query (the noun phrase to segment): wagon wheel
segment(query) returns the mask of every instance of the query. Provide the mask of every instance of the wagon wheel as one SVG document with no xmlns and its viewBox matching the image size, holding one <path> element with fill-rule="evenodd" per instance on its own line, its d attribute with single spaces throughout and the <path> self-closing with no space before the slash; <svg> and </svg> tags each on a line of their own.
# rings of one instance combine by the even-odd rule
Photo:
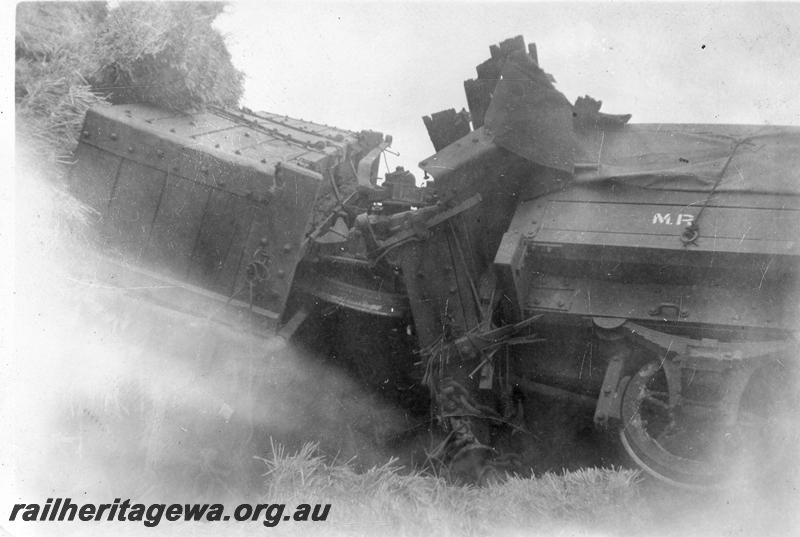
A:
<svg viewBox="0 0 800 537">
<path fill-rule="evenodd" d="M 647 363 L 632 377 L 625 390 L 622 403 L 622 424 L 620 435 L 623 446 L 634 461 L 650 474 L 663 481 L 687 488 L 705 488 L 748 472 L 754 468 L 765 471 L 765 460 L 777 463 L 783 460 L 796 434 L 791 413 L 792 385 L 791 378 L 776 361 L 758 368 L 742 369 L 728 375 L 723 383 L 704 383 L 694 378 L 704 373 L 688 369 L 679 370 L 676 380 L 680 385 L 680 397 L 674 386 L 671 398 L 663 361 Z M 740 394 L 726 406 L 724 395 L 736 390 L 735 382 L 741 382 Z M 693 380 L 699 388 L 691 386 Z M 706 372 L 706 379 L 713 375 Z"/>
</svg>

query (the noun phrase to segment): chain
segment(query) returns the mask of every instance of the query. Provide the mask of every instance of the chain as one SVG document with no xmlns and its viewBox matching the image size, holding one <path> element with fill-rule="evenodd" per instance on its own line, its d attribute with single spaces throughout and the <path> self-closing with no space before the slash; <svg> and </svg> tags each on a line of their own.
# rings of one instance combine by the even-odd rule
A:
<svg viewBox="0 0 800 537">
<path fill-rule="evenodd" d="M 751 140 L 752 137 L 746 137 L 737 141 L 733 148 L 722 169 L 718 175 L 712 188 L 703 203 L 695 219 L 685 228 L 680 237 L 680 239 L 684 246 L 695 245 L 699 235 L 699 224 L 701 216 L 711 200 L 721 182 L 739 147 L 745 143 Z"/>
</svg>

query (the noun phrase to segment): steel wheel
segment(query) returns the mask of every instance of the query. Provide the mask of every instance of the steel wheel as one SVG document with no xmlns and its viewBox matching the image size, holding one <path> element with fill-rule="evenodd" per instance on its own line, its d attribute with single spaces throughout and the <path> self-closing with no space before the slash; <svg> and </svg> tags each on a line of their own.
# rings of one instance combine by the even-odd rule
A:
<svg viewBox="0 0 800 537">
<path fill-rule="evenodd" d="M 791 416 L 791 384 L 782 367 L 774 363 L 752 370 L 717 372 L 678 369 L 676 380 L 680 385 L 671 398 L 663 363 L 651 362 L 644 365 L 630 380 L 623 395 L 621 441 L 631 458 L 648 473 L 671 484 L 691 488 L 702 488 L 716 485 L 730 477 L 736 476 L 757 465 L 763 465 L 762 461 L 778 461 L 795 436 Z M 741 396 L 734 399 L 735 404 L 726 406 L 724 395 L 730 392 L 734 374 L 743 385 Z"/>
</svg>

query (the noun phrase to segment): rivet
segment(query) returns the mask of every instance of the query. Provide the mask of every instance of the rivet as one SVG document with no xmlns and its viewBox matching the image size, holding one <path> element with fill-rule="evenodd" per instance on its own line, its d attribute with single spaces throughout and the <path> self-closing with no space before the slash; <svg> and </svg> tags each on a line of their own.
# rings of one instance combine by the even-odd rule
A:
<svg viewBox="0 0 800 537">
<path fill-rule="evenodd" d="M 129 153 L 133 153 L 134 151 L 134 147 L 132 146 L 128 146 L 127 150 Z"/>
<path fill-rule="evenodd" d="M 282 278 L 285 276 L 285 272 L 283 269 L 279 269 L 277 272 L 277 276 L 280 278 Z"/>
<path fill-rule="evenodd" d="M 118 137 L 116 133 L 111 133 L 110 135 L 110 139 L 113 140 L 117 140 Z"/>
<path fill-rule="evenodd" d="M 560 308 L 564 307 L 565 305 L 564 301 L 561 301 L 561 300 L 557 302 L 557 306 Z"/>
<path fill-rule="evenodd" d="M 88 130 L 84 130 L 83 133 L 82 133 L 85 138 L 89 138 L 90 136 L 90 132 Z"/>
<path fill-rule="evenodd" d="M 287 253 L 291 251 L 292 247 L 292 245 L 288 243 L 286 243 L 283 247 L 284 254 L 285 253 Z"/>
<path fill-rule="evenodd" d="M 452 294 L 456 292 L 458 287 L 452 286 L 449 288 L 449 292 Z"/>
</svg>

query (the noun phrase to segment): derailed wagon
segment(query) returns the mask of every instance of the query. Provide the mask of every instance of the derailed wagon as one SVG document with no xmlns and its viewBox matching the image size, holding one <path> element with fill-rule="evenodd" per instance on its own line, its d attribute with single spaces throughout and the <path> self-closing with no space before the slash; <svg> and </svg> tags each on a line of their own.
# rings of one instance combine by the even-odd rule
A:
<svg viewBox="0 0 800 537">
<path fill-rule="evenodd" d="M 123 285 L 145 281 L 151 299 L 201 312 L 216 306 L 237 310 L 243 323 L 290 338 L 315 338 L 328 351 L 349 360 L 365 380 L 400 393 L 423 387 L 448 438 L 437 456 L 451 464 L 475 456 L 492 467 L 487 424 L 524 429 L 528 420 L 519 401 L 533 391 L 591 403 L 596 426 L 615 432 L 634 462 L 661 479 L 687 487 L 714 484 L 729 475 L 732 467 L 778 456 L 793 441 L 797 344 L 800 205 L 800 127 L 629 124 L 630 116 L 601 113 L 600 103 L 587 97 L 570 104 L 538 66 L 535 47 L 518 37 L 490 48 L 491 58 L 477 67 L 478 78 L 465 83 L 470 113 L 443 112 L 424 118 L 437 153 L 420 164 L 428 183 L 421 188 L 412 174 L 400 168 L 379 181 L 377 163 L 392 139 L 369 130 L 355 133 L 266 113 L 215 109 L 202 114 L 178 114 L 135 104 L 98 109 L 88 114 L 71 179 L 76 194 L 101 212 L 101 235 L 115 254 L 102 260 L 108 279 Z"/>
</svg>

